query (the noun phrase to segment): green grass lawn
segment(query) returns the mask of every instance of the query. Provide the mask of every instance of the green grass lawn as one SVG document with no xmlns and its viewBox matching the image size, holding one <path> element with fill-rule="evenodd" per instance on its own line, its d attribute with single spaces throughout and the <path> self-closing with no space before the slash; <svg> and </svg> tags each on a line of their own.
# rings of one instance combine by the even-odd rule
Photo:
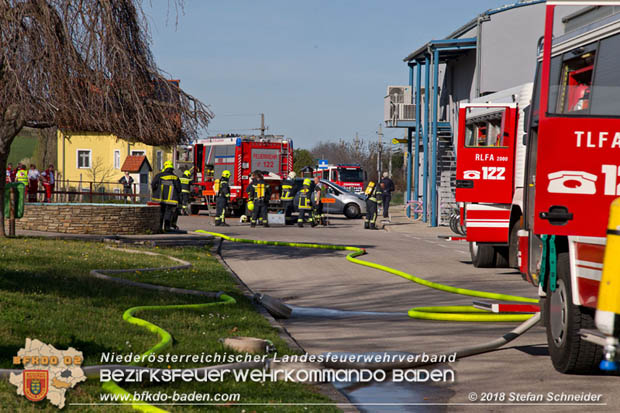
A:
<svg viewBox="0 0 620 413">
<path fill-rule="evenodd" d="M 17 163 L 26 158 L 32 158 L 35 152 L 38 143 L 37 139 L 28 135 L 18 135 L 14 140 L 11 146 L 9 155 L 8 162 L 13 164 L 14 168 L 17 164 Z M 36 165 L 40 168 L 42 166 Z"/>
<path fill-rule="evenodd" d="M 390 204 L 393 205 L 403 205 L 404 203 L 404 198 L 405 194 L 402 192 L 393 192 Z"/>
<path fill-rule="evenodd" d="M 158 343 L 158 337 L 142 328 L 123 322 L 122 315 L 127 308 L 140 305 L 161 305 L 203 303 L 210 300 L 203 297 L 162 293 L 122 286 L 88 277 L 89 270 L 95 268 L 135 268 L 176 265 L 166 258 L 111 251 L 100 243 L 22 238 L 12 240 L 0 239 L 0 368 L 12 368 L 12 358 L 24 344 L 26 338 L 38 339 L 59 349 L 74 347 L 85 355 L 84 365 L 100 364 L 101 352 L 142 353 Z M 238 305 L 220 305 L 201 310 L 144 311 L 136 315 L 169 331 L 174 338 L 173 346 L 165 351 L 174 354 L 233 353 L 220 344 L 219 338 L 234 336 L 251 336 L 269 339 L 276 345 L 279 354 L 289 354 L 293 352 L 240 292 L 230 275 L 205 248 L 144 249 L 171 255 L 192 262 L 193 268 L 179 271 L 134 272 L 115 276 L 157 284 L 208 291 L 225 291 L 237 300 Z M 148 390 L 153 393 L 162 390 L 167 392 L 240 393 L 242 403 L 322 403 L 330 401 L 316 392 L 314 386 L 291 383 L 240 383 L 228 380 L 222 383 L 185 383 L 166 386 L 158 385 L 128 384 L 122 386 L 129 392 Z M 70 403 L 97 403 L 102 391 L 98 380 L 90 379 L 67 391 L 65 412 L 127 412 L 133 410 L 124 406 L 71 406 Z M 7 381 L 0 381 L 0 411 L 57 411 L 56 407 L 46 401 L 35 404 L 16 394 L 15 387 Z M 329 406 L 303 407 L 231 406 L 219 407 L 225 411 L 339 411 Z M 214 406 L 163 406 L 171 411 L 214 410 Z M 199 367 L 192 363 L 179 364 L 172 368 Z"/>
</svg>

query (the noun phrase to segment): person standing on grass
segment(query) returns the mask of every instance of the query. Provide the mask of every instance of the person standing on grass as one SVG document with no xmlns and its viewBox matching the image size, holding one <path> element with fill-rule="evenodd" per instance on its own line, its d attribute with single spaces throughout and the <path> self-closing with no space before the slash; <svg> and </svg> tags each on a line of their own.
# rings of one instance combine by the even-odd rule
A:
<svg viewBox="0 0 620 413">
<path fill-rule="evenodd" d="M 40 173 L 34 164 L 31 164 L 27 175 L 28 179 L 28 202 L 37 202 L 37 194 L 40 177 Z"/>
<path fill-rule="evenodd" d="M 383 178 L 381 181 L 382 194 L 383 216 L 384 219 L 389 219 L 389 206 L 391 199 L 392 193 L 395 189 L 393 181 L 390 178 L 388 172 L 383 172 Z"/>
<path fill-rule="evenodd" d="M 41 178 L 45 192 L 45 202 L 50 204 L 55 182 L 54 165 L 50 164 L 46 170 L 41 174 Z"/>
</svg>

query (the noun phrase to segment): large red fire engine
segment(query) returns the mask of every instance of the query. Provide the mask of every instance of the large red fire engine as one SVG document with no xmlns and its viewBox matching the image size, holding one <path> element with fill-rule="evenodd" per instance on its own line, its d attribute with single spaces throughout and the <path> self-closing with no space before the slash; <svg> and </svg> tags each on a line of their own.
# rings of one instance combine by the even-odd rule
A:
<svg viewBox="0 0 620 413">
<path fill-rule="evenodd" d="M 278 187 L 281 181 L 293 168 L 293 141 L 280 136 L 269 135 L 265 136 L 249 136 L 227 135 L 206 138 L 197 141 L 192 147 L 193 153 L 194 181 L 191 206 L 191 212 L 196 213 L 201 209 L 208 209 L 213 203 L 213 185 L 215 180 L 220 178 L 222 171 L 227 170 L 231 171 L 230 184 L 231 193 L 229 204 L 233 212 L 243 213 L 248 196 L 246 189 L 250 181 L 252 172 L 256 170 L 264 171 L 266 182 L 272 186 L 273 199 L 278 197 Z"/>
<path fill-rule="evenodd" d="M 456 199 L 460 206 L 461 218 L 466 230 L 466 238 L 469 243 L 472 262 L 476 267 L 490 267 L 517 266 L 518 240 L 517 231 L 519 230 L 523 211 L 523 179 L 525 166 L 524 109 L 529 108 L 532 92 L 532 82 L 523 85 L 475 99 L 470 103 L 459 104 L 459 122 L 457 162 Z"/>
<path fill-rule="evenodd" d="M 610 6 L 608 16 L 553 39 L 554 10 L 557 5 L 594 5 L 588 2 L 554 0 L 547 2 L 544 42 L 536 74 L 531 114 L 528 120 L 528 140 L 526 160 L 524 214 L 524 228 L 519 231 L 519 252 L 520 270 L 530 282 L 538 287 L 552 363 L 558 371 L 578 373 L 596 369 L 601 358 L 600 338 L 587 330 L 593 327 L 604 254 L 606 229 L 610 202 L 620 195 L 620 58 L 620 14 L 614 14 Z M 619 6 L 620 2 L 601 2 L 601 4 Z"/>
<path fill-rule="evenodd" d="M 313 173 L 323 179 L 326 179 L 339 185 L 347 189 L 352 192 L 358 193 L 362 193 L 365 178 L 365 174 L 360 164 L 339 164 L 331 165 L 331 164 L 322 169 L 315 169 Z"/>
</svg>

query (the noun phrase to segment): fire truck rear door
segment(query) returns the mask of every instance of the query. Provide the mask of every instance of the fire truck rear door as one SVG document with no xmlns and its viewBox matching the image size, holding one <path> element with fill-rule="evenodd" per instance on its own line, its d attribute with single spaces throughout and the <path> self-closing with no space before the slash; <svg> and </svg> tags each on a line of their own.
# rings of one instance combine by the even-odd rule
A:
<svg viewBox="0 0 620 413">
<path fill-rule="evenodd" d="M 463 104 L 459 111 L 459 126 L 456 183 L 456 202 L 463 202 L 501 203 L 508 204 L 512 202 L 514 183 L 514 167 L 517 114 L 516 104 L 474 104 Z"/>
</svg>

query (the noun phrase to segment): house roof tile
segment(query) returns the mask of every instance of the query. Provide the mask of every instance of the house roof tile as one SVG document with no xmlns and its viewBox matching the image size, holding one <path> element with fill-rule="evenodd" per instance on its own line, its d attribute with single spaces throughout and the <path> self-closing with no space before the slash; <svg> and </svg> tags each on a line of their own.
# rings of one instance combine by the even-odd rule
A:
<svg viewBox="0 0 620 413">
<path fill-rule="evenodd" d="M 127 171 L 131 173 L 135 173 L 139 172 L 142 167 L 143 163 L 147 162 L 146 163 L 150 172 L 152 169 L 145 155 L 130 155 L 132 156 L 127 156 L 121 168 L 123 172 Z"/>
</svg>

